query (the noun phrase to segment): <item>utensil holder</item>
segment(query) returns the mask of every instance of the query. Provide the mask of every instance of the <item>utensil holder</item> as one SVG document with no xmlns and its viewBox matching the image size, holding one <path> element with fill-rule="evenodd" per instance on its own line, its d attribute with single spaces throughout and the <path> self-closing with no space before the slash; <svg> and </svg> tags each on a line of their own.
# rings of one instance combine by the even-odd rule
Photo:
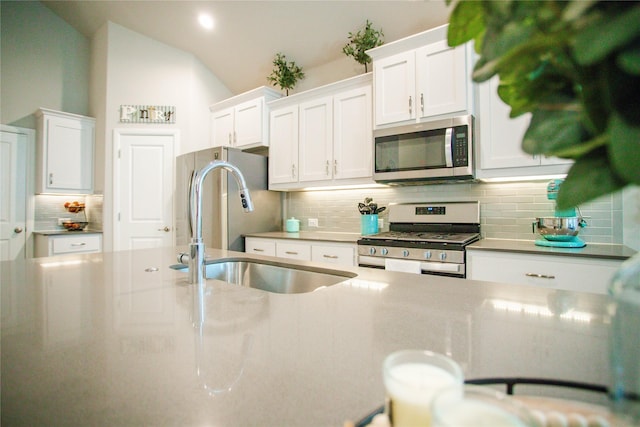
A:
<svg viewBox="0 0 640 427">
<path fill-rule="evenodd" d="M 374 234 L 378 233 L 378 214 L 369 214 L 367 215 L 361 215 L 361 235 L 367 235 Z"/>
</svg>

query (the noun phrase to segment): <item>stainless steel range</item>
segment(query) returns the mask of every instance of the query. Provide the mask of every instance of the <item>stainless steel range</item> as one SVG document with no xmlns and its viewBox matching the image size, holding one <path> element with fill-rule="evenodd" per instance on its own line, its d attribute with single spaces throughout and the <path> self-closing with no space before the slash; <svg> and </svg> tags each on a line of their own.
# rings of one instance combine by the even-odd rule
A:
<svg viewBox="0 0 640 427">
<path fill-rule="evenodd" d="M 442 203 L 419 203 L 393 204 L 389 206 L 389 231 L 376 234 L 363 236 L 358 242 L 359 265 L 365 267 L 384 268 L 390 270 L 461 277 L 465 277 L 465 246 L 480 239 L 479 202 L 444 202 Z"/>
</svg>

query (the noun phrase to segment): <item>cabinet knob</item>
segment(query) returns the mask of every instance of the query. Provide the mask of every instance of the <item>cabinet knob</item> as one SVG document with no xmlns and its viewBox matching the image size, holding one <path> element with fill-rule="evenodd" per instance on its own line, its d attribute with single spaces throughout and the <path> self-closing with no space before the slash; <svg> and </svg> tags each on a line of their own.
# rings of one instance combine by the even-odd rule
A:
<svg viewBox="0 0 640 427">
<path fill-rule="evenodd" d="M 18 234 L 22 233 L 23 229 L 24 228 L 19 227 L 15 227 L 17 228 L 14 228 L 14 232 L 17 234 Z"/>
<path fill-rule="evenodd" d="M 160 231 L 169 232 L 170 230 L 171 229 L 167 226 L 163 227 L 165 228 L 161 228 L 157 230 Z"/>
</svg>

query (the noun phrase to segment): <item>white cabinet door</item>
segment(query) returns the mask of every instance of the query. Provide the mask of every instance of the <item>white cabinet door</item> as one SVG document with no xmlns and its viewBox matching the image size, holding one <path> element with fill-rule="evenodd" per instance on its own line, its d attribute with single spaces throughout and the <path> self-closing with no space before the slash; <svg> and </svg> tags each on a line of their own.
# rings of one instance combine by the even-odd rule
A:
<svg viewBox="0 0 640 427">
<path fill-rule="evenodd" d="M 93 176 L 95 129 L 95 120 L 92 118 L 42 109 L 38 112 L 38 145 L 37 149 L 38 161 L 38 171 L 37 192 L 42 193 L 65 193 L 88 194 L 93 193 Z"/>
<path fill-rule="evenodd" d="M 416 50 L 416 84 L 417 116 L 422 118 L 467 111 L 467 96 L 469 80 L 466 64 L 466 55 L 465 46 L 451 47 L 443 40 Z"/>
<path fill-rule="evenodd" d="M 270 184 L 291 183 L 298 182 L 298 105 L 293 105 L 288 107 L 275 110 L 270 112 L 270 157 L 269 162 Z"/>
<path fill-rule="evenodd" d="M 542 255 L 487 251 L 467 250 L 467 278 L 473 280 L 480 280 L 521 285 L 531 285 L 545 288 L 606 294 L 609 283 L 622 262 L 617 260 L 555 255 Z"/>
<path fill-rule="evenodd" d="M 235 117 L 234 122 L 234 129 L 233 146 L 239 149 L 264 142 L 264 134 L 265 124 L 263 118 L 263 98 L 258 98 L 241 104 L 234 108 L 234 113 Z"/>
<path fill-rule="evenodd" d="M 333 166 L 333 152 L 332 143 L 333 139 L 332 100 L 331 96 L 299 104 L 299 149 L 300 181 L 317 181 L 331 179 Z"/>
<path fill-rule="evenodd" d="M 543 174 L 558 174 L 565 173 L 571 163 L 570 160 L 529 155 L 522 150 L 522 143 L 524 135 L 530 123 L 531 115 L 527 114 L 514 118 L 510 117 L 511 108 L 500 99 L 497 93 L 499 78 L 495 77 L 478 86 L 479 102 L 479 113 L 478 117 L 480 165 L 479 177 L 506 176 L 511 176 Z M 541 168 L 541 166 L 559 165 L 555 169 Z M 525 170 L 521 168 L 530 168 Z"/>
<path fill-rule="evenodd" d="M 371 87 L 367 86 L 347 91 L 334 97 L 333 171 L 334 179 L 343 179 L 371 177 L 373 168 L 372 103 Z"/>
<path fill-rule="evenodd" d="M 211 119 L 212 135 L 212 147 L 225 146 L 232 146 L 233 141 L 234 123 L 234 108 L 229 108 L 224 110 L 212 113 Z"/>
<path fill-rule="evenodd" d="M 374 62 L 375 112 L 375 122 L 377 126 L 397 122 L 408 120 L 415 118 L 415 57 L 413 50 L 394 55 Z"/>
</svg>

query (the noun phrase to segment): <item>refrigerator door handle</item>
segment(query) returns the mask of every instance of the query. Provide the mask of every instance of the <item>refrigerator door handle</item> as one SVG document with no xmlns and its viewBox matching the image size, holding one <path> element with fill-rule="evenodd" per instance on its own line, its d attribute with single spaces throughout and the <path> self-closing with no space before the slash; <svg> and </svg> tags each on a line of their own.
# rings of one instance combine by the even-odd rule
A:
<svg viewBox="0 0 640 427">
<path fill-rule="evenodd" d="M 193 177 L 195 173 L 195 170 L 192 170 L 189 179 L 188 191 L 187 212 L 189 231 L 189 237 L 190 239 L 193 235 L 192 210 L 191 201 L 191 197 L 190 197 L 192 189 L 193 181 Z"/>
</svg>

